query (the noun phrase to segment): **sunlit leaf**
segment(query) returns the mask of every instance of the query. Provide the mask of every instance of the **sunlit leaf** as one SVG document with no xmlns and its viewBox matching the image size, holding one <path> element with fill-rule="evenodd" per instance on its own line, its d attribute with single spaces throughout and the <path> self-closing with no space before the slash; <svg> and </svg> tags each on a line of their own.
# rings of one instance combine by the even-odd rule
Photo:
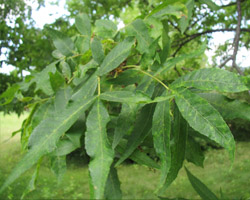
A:
<svg viewBox="0 0 250 200">
<path fill-rule="evenodd" d="M 82 35 L 86 36 L 91 37 L 91 23 L 89 18 L 87 14 L 83 13 L 78 15 L 77 16 L 75 20 L 75 25 L 78 30 Z"/>
</svg>

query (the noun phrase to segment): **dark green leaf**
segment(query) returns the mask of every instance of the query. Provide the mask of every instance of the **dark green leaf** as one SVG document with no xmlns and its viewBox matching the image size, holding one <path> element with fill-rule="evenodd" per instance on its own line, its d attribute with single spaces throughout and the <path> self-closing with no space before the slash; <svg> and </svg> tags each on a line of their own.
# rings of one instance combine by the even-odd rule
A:
<svg viewBox="0 0 250 200">
<path fill-rule="evenodd" d="M 100 199 L 104 198 L 105 187 L 108 177 L 111 165 L 113 161 L 114 153 L 109 143 L 106 130 L 106 126 L 109 120 L 109 115 L 104 106 L 99 98 L 98 98 L 96 102 L 90 112 L 87 118 L 87 129 L 85 137 L 85 146 L 87 153 L 92 159 L 89 164 L 89 168 L 91 180 L 91 184 L 93 187 L 93 197 L 90 198 Z"/>
<path fill-rule="evenodd" d="M 127 32 L 129 36 L 135 36 L 138 42 L 138 44 L 137 48 L 141 54 L 142 53 L 149 52 L 149 48 L 152 42 L 153 42 L 152 38 L 150 38 L 149 33 L 149 31 L 145 23 L 141 19 L 137 19 L 131 23 L 126 29 Z"/>
<path fill-rule="evenodd" d="M 53 43 L 57 49 L 58 50 L 64 55 L 67 56 L 71 56 L 74 52 L 74 44 L 72 40 L 68 37 L 62 33 L 56 30 L 54 30 L 48 27 L 46 27 L 46 29 L 51 37 L 53 41 Z"/>
<path fill-rule="evenodd" d="M 96 37 L 95 36 L 91 43 L 91 48 L 93 59 L 99 64 L 101 64 L 105 56 L 104 53 L 100 39 L 99 39 Z"/>
<path fill-rule="evenodd" d="M 187 143 L 186 154 L 185 153 L 186 157 L 186 158 L 188 162 L 191 162 L 198 166 L 203 167 L 203 163 L 205 158 L 200 146 L 200 144 L 195 141 L 192 137 L 188 137 Z"/>
<path fill-rule="evenodd" d="M 102 100 L 118 102 L 127 103 L 141 103 L 146 102 L 151 100 L 148 96 L 140 92 L 137 92 L 135 93 L 131 91 L 112 91 L 110 92 L 105 92 L 100 95 L 100 97 Z"/>
<path fill-rule="evenodd" d="M 78 30 L 82 35 L 86 36 L 91 37 L 91 23 L 89 18 L 87 14 L 83 13 L 78 15 L 77 16 L 75 20 L 75 25 Z"/>
<path fill-rule="evenodd" d="M 118 199 L 122 199 L 122 192 L 120 188 L 120 182 L 118 176 L 117 171 L 112 165 L 110 171 L 107 181 L 105 191 L 105 199 L 113 199 L 117 200 Z"/>
<path fill-rule="evenodd" d="M 134 104 L 129 104 L 125 103 L 123 104 L 122 105 L 122 109 L 117 120 L 117 124 L 115 128 L 114 139 L 113 138 L 112 148 L 115 149 L 115 148 L 119 143 L 123 136 L 127 134 L 129 135 L 131 132 L 133 128 L 134 122 L 136 115 L 136 110 L 137 106 Z"/>
<path fill-rule="evenodd" d="M 167 20 L 163 20 L 162 23 L 163 27 L 162 32 L 162 48 L 163 48 L 161 52 L 160 51 L 160 55 L 161 63 L 164 63 L 168 57 L 170 53 L 171 43 L 170 38 L 168 34 L 169 34 L 169 27 L 168 22 Z"/>
<path fill-rule="evenodd" d="M 172 131 L 171 148 L 171 165 L 164 184 L 159 190 L 159 194 L 162 194 L 176 178 L 180 169 L 182 168 L 183 162 L 185 158 L 186 144 L 187 137 L 188 133 L 188 128 L 187 123 L 182 117 L 177 107 L 175 105 L 174 114 L 174 122 Z"/>
<path fill-rule="evenodd" d="M 214 193 L 208 189 L 208 187 L 192 174 L 191 173 L 185 166 L 185 168 L 186 172 L 188 176 L 188 178 L 191 184 L 195 190 L 200 196 L 203 200 L 218 200 L 218 199 Z"/>
<path fill-rule="evenodd" d="M 17 84 L 15 84 L 10 87 L 8 87 L 8 89 L 0 95 L 0 100 L 3 99 L 5 100 L 4 103 L 0 104 L 0 106 L 2 106 L 8 104 L 14 99 L 15 95 L 19 89 L 21 87 Z"/>
<path fill-rule="evenodd" d="M 55 73 L 51 73 L 50 71 L 49 75 L 50 83 L 52 88 L 54 92 L 57 92 L 58 89 L 64 85 L 65 81 L 65 80 L 61 73 L 60 73 L 57 69 Z"/>
<path fill-rule="evenodd" d="M 140 145 L 149 133 L 151 131 L 152 123 L 152 119 L 155 106 L 155 104 L 149 104 L 145 106 L 144 106 L 139 114 L 136 119 L 134 128 L 128 140 L 127 146 L 125 151 L 121 156 L 117 163 L 116 162 L 116 166 L 120 164 L 131 155 L 138 146 L 139 145 Z"/>
<path fill-rule="evenodd" d="M 109 72 L 116 68 L 127 58 L 130 53 L 131 48 L 134 43 L 134 39 L 130 37 L 128 37 L 122 42 L 118 44 L 115 48 L 111 50 L 107 56 L 105 58 L 100 67 L 99 74 L 101 76 L 108 72 Z"/>
<path fill-rule="evenodd" d="M 229 71 L 216 68 L 206 68 L 204 69 L 199 69 L 177 79 L 172 85 L 170 86 L 175 88 L 184 86 L 185 87 L 194 87 L 203 90 L 216 90 L 222 92 L 239 92 L 243 91 L 248 90 L 248 89 L 238 77 L 235 73 L 229 72 Z"/>
<path fill-rule="evenodd" d="M 157 75 L 163 73 L 170 70 L 171 69 L 178 63 L 186 59 L 188 59 L 200 56 L 201 55 L 205 52 L 206 48 L 206 43 L 204 42 L 200 47 L 200 48 L 193 52 L 189 54 L 184 54 L 180 55 L 177 57 L 176 57 L 169 59 L 163 63 L 163 66 L 157 70 L 158 71 L 154 74 Z"/>
<path fill-rule="evenodd" d="M 176 95 L 176 102 L 178 106 L 180 111 L 191 127 L 195 130 L 221 145 L 223 147 L 229 152 L 230 157 L 232 161 L 234 160 L 235 144 L 234 139 L 230 130 L 225 122 L 217 110 L 210 105 L 206 100 L 195 94 L 186 89 L 179 89 L 175 91 Z"/>
<path fill-rule="evenodd" d="M 201 93 L 203 94 L 198 94 L 203 98 L 204 98 L 218 110 L 224 119 L 231 120 L 236 119 L 236 118 L 248 120 L 250 121 L 250 105 L 247 103 L 241 102 L 241 101 L 236 99 L 234 100 L 228 98 L 220 94 L 216 93 Z"/>
<path fill-rule="evenodd" d="M 171 162 L 170 140 L 171 123 L 170 110 L 170 104 L 168 100 L 161 102 L 157 103 L 153 117 L 152 130 L 154 145 L 155 150 L 160 159 L 161 163 L 161 175 L 159 187 L 161 188 L 165 181 L 170 168 Z"/>
</svg>

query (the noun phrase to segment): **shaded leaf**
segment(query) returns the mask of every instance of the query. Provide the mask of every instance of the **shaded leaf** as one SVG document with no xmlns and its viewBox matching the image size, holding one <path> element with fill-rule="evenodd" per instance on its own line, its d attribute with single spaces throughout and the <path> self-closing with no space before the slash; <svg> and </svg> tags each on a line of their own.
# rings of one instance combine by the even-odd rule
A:
<svg viewBox="0 0 250 200">
<path fill-rule="evenodd" d="M 185 155 L 188 162 L 191 162 L 198 166 L 203 167 L 203 164 L 205 157 L 201 149 L 201 148 L 200 144 L 195 141 L 192 137 L 188 137 L 187 144 L 186 152 Z"/>
<path fill-rule="evenodd" d="M 177 57 L 172 58 L 167 60 L 164 62 L 162 67 L 158 69 L 156 73 L 154 74 L 157 75 L 163 73 L 170 70 L 171 69 L 178 63 L 186 59 L 188 59 L 200 56 L 201 55 L 205 52 L 206 48 L 206 43 L 204 42 L 200 47 L 200 48 L 193 52 L 189 54 L 184 54 L 180 55 Z"/>
<path fill-rule="evenodd" d="M 220 8 L 221 7 L 216 4 L 211 0 L 198 0 L 201 2 L 199 3 L 205 4 L 212 10 L 219 10 Z"/>
<path fill-rule="evenodd" d="M 91 43 L 91 48 L 93 59 L 99 64 L 101 64 L 105 56 L 104 53 L 100 39 L 99 39 L 96 37 L 94 37 Z"/>
<path fill-rule="evenodd" d="M 128 140 L 127 146 L 125 151 L 121 156 L 119 160 L 117 161 L 116 166 L 117 166 L 120 164 L 131 155 L 138 146 L 139 145 L 140 145 L 149 133 L 151 131 L 152 123 L 152 119 L 155 106 L 155 104 L 149 104 L 145 106 L 144 106 L 139 114 L 136 119 L 134 128 Z"/>
<path fill-rule="evenodd" d="M 104 192 L 110 169 L 110 167 L 113 161 L 114 153 L 109 143 L 106 130 L 106 126 L 109 120 L 109 115 L 104 106 L 99 98 L 98 98 L 90 112 L 87 118 L 87 129 L 85 137 L 85 146 L 87 153 L 91 158 L 91 160 L 89 164 L 89 168 L 91 180 L 91 184 L 93 187 L 93 196 L 91 198 L 99 199 L 104 198 Z"/>
<path fill-rule="evenodd" d="M 171 42 L 170 38 L 168 34 L 169 34 L 169 27 L 168 22 L 167 20 L 163 20 L 162 23 L 163 27 L 162 32 L 162 51 L 160 53 L 160 57 L 161 63 L 164 63 L 168 57 L 170 53 L 171 43 Z"/>
<path fill-rule="evenodd" d="M 9 87 L 8 88 L 7 90 L 0 95 L 0 100 L 3 99 L 4 99 L 4 103 L 1 103 L 0 106 L 1 106 L 11 103 L 20 87 L 18 84 L 15 84 Z"/>
<path fill-rule="evenodd" d="M 68 81 L 71 77 L 71 69 L 69 65 L 69 64 L 64 61 L 62 61 L 61 63 L 60 61 L 60 65 L 62 72 L 63 75 Z"/>
<path fill-rule="evenodd" d="M 140 92 L 137 92 L 135 93 L 131 91 L 112 91 L 110 92 L 105 92 L 100 95 L 100 97 L 102 100 L 118 102 L 127 103 L 141 103 L 146 102 L 151 100 L 148 96 Z"/>
<path fill-rule="evenodd" d="M 51 37 L 53 41 L 53 43 L 59 52 L 60 51 L 63 55 L 67 56 L 71 56 L 74 52 L 74 44 L 72 40 L 68 37 L 62 33 L 56 30 L 51 29 L 53 28 L 46 27 L 46 29 Z"/>
<path fill-rule="evenodd" d="M 188 128 L 187 123 L 182 117 L 177 107 L 175 105 L 174 114 L 174 119 L 172 132 L 171 145 L 171 165 L 163 186 L 159 189 L 159 194 L 162 194 L 170 185 L 176 178 L 180 169 L 182 168 L 183 162 L 185 158 L 186 144 L 187 137 L 188 133 Z"/>
<path fill-rule="evenodd" d="M 86 36 L 83 36 L 81 35 L 77 37 L 75 43 L 75 45 L 77 49 L 80 54 L 83 54 L 89 50 L 90 46 L 90 37 Z"/>
<path fill-rule="evenodd" d="M 120 182 L 118 176 L 117 171 L 112 165 L 110 171 L 107 181 L 105 191 L 105 199 L 122 199 L 122 192 L 120 188 Z"/>
<path fill-rule="evenodd" d="M 99 73 L 97 73 L 101 76 L 108 72 L 109 72 L 116 68 L 127 58 L 130 53 L 131 48 L 134 43 L 134 39 L 131 37 L 127 37 L 123 42 L 119 43 L 116 47 L 112 49 L 109 53 L 104 59 L 100 67 Z"/>
<path fill-rule="evenodd" d="M 218 110 L 224 119 L 228 120 L 232 120 L 237 118 L 242 119 L 244 119 L 250 121 L 250 105 L 247 103 L 241 102 L 241 101 L 236 99 L 234 100 L 228 98 L 220 94 L 216 93 L 202 93 L 198 95 L 204 98 Z"/>
<path fill-rule="evenodd" d="M 51 167 L 50 165 L 51 170 L 55 175 L 57 177 L 57 181 L 60 183 L 62 180 L 65 173 L 67 169 L 66 162 L 66 156 L 52 156 L 51 159 Z"/>
<path fill-rule="evenodd" d="M 216 90 L 222 92 L 239 92 L 243 91 L 248 90 L 248 89 L 241 80 L 235 73 L 229 72 L 229 71 L 216 68 L 204 68 L 206 69 L 202 69 L 196 70 L 186 75 L 179 78 L 171 84 L 171 87 L 175 88 L 184 86 L 185 87 L 194 87 L 203 90 Z"/>
<path fill-rule="evenodd" d="M 155 150 L 160 159 L 161 163 L 161 175 L 159 187 L 162 187 L 167 177 L 170 168 L 171 162 L 170 140 L 171 123 L 170 110 L 170 105 L 169 101 L 165 101 L 157 103 L 153 117 L 152 130 L 154 145 Z"/>
<path fill-rule="evenodd" d="M 78 14 L 76 18 L 75 19 L 75 25 L 78 30 L 82 35 L 86 36 L 91 37 L 91 23 L 89 18 L 87 14 L 83 13 L 82 14 Z"/>
<path fill-rule="evenodd" d="M 115 149 L 115 148 L 119 143 L 123 137 L 124 136 L 127 134 L 128 135 L 130 134 L 133 128 L 134 122 L 136 115 L 136 111 L 137 106 L 135 104 L 131 104 L 123 103 L 122 105 L 122 109 L 117 120 L 117 124 L 115 128 L 114 139 L 113 138 L 112 148 Z"/>
<path fill-rule="evenodd" d="M 137 48 L 141 54 L 142 53 L 149 52 L 149 48 L 151 44 L 153 41 L 151 37 L 149 35 L 149 31 L 145 23 L 141 19 L 137 19 L 131 23 L 126 29 L 128 35 L 131 36 L 135 36 L 138 42 L 138 44 Z"/>
<path fill-rule="evenodd" d="M 233 136 L 230 130 L 225 122 L 217 110 L 210 105 L 206 100 L 195 94 L 186 89 L 179 89 L 175 91 L 176 95 L 176 102 L 180 111 L 189 124 L 193 129 L 197 131 L 201 134 L 206 136 L 212 140 L 216 142 L 226 149 L 229 153 L 230 157 L 232 161 L 234 160 L 235 144 Z"/>
<path fill-rule="evenodd" d="M 195 190 L 200 196 L 203 200 L 218 200 L 218 199 L 214 193 L 208 189 L 208 187 L 192 174 L 191 173 L 185 166 L 185 168 L 186 172 L 188 176 L 188 178 L 191 184 Z"/>
<path fill-rule="evenodd" d="M 182 34 L 184 33 L 189 24 L 189 22 L 192 17 L 194 6 L 195 5 L 194 0 L 191 0 L 187 1 L 186 5 L 188 12 L 187 18 L 186 16 L 182 16 L 180 20 L 179 21 L 179 26 Z"/>
</svg>

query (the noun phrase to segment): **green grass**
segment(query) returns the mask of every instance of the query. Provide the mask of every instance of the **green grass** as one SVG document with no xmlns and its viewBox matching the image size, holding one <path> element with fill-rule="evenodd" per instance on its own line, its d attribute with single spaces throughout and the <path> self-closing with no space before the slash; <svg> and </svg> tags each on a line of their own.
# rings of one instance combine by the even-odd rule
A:
<svg viewBox="0 0 250 200">
<path fill-rule="evenodd" d="M 223 150 L 209 150 L 206 154 L 205 166 L 204 169 L 195 166 L 189 163 L 185 162 L 185 166 L 196 176 L 202 180 L 216 195 L 220 197 L 220 187 L 228 199 L 245 199 L 250 198 L 250 153 L 250 143 L 245 142 L 237 143 L 234 165 L 230 171 L 230 163 L 227 152 Z M 26 199 L 89 199 L 88 174 L 87 166 L 77 163 L 69 163 L 67 171 L 62 181 L 59 185 L 56 178 L 50 170 L 46 167 L 48 164 L 44 162 L 41 167 L 36 190 L 27 195 Z M 121 181 L 121 185 L 124 199 L 157 199 L 154 193 L 159 177 L 158 172 L 143 166 L 133 165 L 122 165 L 118 167 L 118 173 Z M 18 119 L 15 115 L 3 116 L 0 112 L 0 186 L 13 168 L 21 158 L 22 154 L 19 142 L 20 137 L 18 133 L 13 139 L 9 140 L 12 132 L 20 128 L 21 122 L 25 117 L 25 115 Z M 182 169 L 179 174 L 178 178 L 174 182 L 166 191 L 165 196 L 170 198 L 179 197 L 183 197 L 189 199 L 200 199 L 188 181 L 185 171 Z M 27 172 L 6 190 L 0 197 L 0 199 L 19 199 L 29 180 L 32 175 L 34 168 Z"/>
</svg>

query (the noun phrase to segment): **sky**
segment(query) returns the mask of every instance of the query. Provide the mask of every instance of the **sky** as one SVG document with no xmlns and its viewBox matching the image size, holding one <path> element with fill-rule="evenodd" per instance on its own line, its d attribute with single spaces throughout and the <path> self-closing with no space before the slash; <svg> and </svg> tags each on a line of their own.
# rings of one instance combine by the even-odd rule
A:
<svg viewBox="0 0 250 200">
<path fill-rule="evenodd" d="M 51 5 L 50 2 L 54 2 L 50 0 L 46 0 L 45 7 L 42 7 L 38 10 L 35 9 L 39 6 L 38 5 L 37 3 L 30 4 L 32 3 L 28 4 L 31 5 L 33 10 L 32 12 L 32 16 L 35 22 L 36 22 L 35 26 L 42 29 L 45 24 L 47 23 L 49 24 L 54 22 L 56 18 L 58 18 L 63 15 L 69 15 L 69 12 L 64 8 L 66 0 L 61 0 L 59 1 L 59 5 Z M 249 67 L 250 59 L 250 55 L 249 57 L 250 52 L 245 49 L 243 49 L 237 53 L 237 64 L 243 67 Z M 215 47 L 221 44 L 225 43 L 226 39 L 233 38 L 234 35 L 231 33 L 224 33 L 218 32 L 213 34 L 214 39 L 211 41 L 215 46 Z M 13 70 L 14 70 L 14 67 L 12 66 L 3 65 L 1 69 L 0 67 L 0 72 L 3 73 L 8 73 Z M 207 49 L 206 53 L 209 58 L 209 62 L 211 63 L 211 58 L 213 54 L 214 50 L 213 48 L 212 50 L 208 51 Z M 219 62 L 218 65 L 220 64 Z"/>
</svg>

